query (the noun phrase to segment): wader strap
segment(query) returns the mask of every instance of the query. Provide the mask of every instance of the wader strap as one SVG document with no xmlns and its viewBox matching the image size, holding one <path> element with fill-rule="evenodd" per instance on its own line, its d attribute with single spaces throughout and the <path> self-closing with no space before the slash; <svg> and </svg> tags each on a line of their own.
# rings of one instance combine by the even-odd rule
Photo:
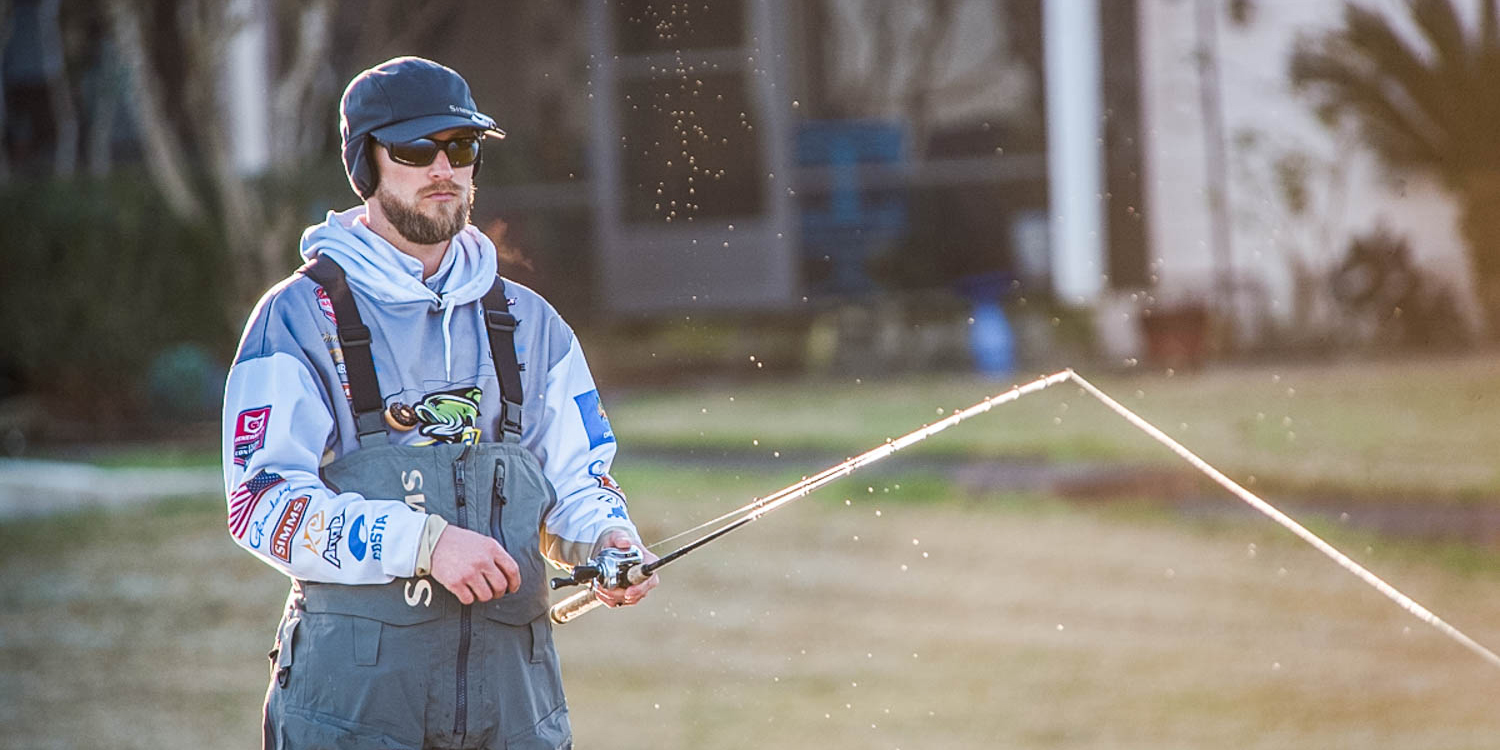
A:
<svg viewBox="0 0 1500 750">
<path fill-rule="evenodd" d="M 303 273 L 321 285 L 331 301 L 337 321 L 337 335 L 343 352 L 352 400 L 356 429 L 361 448 L 389 443 L 383 412 L 384 406 L 380 393 L 370 346 L 370 331 L 363 323 L 342 269 L 336 262 L 324 255 L 320 255 L 302 269 Z"/>
<path fill-rule="evenodd" d="M 506 435 L 519 439 L 522 427 L 521 421 L 523 396 L 519 365 L 515 351 L 514 334 L 518 321 L 509 311 L 509 301 L 506 296 L 504 279 L 497 275 L 493 285 L 483 298 L 485 317 L 492 357 L 501 391 L 500 396 L 502 410 L 500 422 L 502 430 Z"/>
</svg>

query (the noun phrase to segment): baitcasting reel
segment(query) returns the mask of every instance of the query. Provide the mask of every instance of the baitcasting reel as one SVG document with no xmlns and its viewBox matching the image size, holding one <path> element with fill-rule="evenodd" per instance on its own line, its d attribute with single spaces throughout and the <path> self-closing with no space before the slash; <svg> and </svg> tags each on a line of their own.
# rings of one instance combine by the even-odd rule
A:
<svg viewBox="0 0 1500 750">
<path fill-rule="evenodd" d="M 611 547 L 603 549 L 590 563 L 573 567 L 572 577 L 560 577 L 551 579 L 550 586 L 554 590 L 569 586 L 586 584 L 591 581 L 603 588 L 625 588 L 647 577 L 638 569 L 644 561 L 642 550 L 638 547 L 633 546 L 629 551 Z"/>
</svg>

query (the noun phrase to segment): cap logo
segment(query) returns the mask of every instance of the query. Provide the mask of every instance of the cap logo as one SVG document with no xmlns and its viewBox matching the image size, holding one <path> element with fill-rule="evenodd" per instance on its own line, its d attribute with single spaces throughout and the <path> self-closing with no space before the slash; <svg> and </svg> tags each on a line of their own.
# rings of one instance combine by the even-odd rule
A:
<svg viewBox="0 0 1500 750">
<path fill-rule="evenodd" d="M 486 116 L 473 110 L 455 105 L 449 104 L 448 108 L 451 112 L 464 115 L 476 123 L 488 127 L 493 127 L 493 120 Z"/>
</svg>

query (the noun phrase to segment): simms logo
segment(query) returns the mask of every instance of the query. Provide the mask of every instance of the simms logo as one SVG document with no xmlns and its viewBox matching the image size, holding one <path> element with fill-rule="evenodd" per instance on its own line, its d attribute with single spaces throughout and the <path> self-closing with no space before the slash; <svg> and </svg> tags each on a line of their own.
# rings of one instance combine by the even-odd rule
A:
<svg viewBox="0 0 1500 750">
<path fill-rule="evenodd" d="M 448 109 L 453 113 L 465 116 L 475 123 L 485 128 L 490 129 L 494 128 L 496 124 L 494 120 L 488 116 L 465 107 L 449 104 Z"/>
<path fill-rule="evenodd" d="M 310 496 L 299 496 L 291 501 L 283 513 L 271 539 L 270 553 L 284 562 L 289 563 L 294 536 L 303 519 L 307 505 L 310 500 Z"/>
</svg>

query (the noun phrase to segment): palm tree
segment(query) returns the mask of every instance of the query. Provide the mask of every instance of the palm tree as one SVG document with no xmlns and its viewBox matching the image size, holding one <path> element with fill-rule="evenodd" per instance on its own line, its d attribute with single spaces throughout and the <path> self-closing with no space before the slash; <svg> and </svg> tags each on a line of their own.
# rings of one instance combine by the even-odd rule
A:
<svg viewBox="0 0 1500 750">
<path fill-rule="evenodd" d="M 1349 118 L 1387 168 L 1424 173 L 1435 177 L 1458 198 L 1461 210 L 1460 227 L 1469 250 L 1475 288 L 1491 336 L 1500 335 L 1500 15 L 1499 0 L 1481 0 L 1479 28 L 1468 28 L 1451 0 L 1407 0 L 1412 34 L 1399 33 L 1395 22 L 1380 13 L 1346 1 L 1342 27 L 1300 41 L 1289 65 L 1292 82 L 1312 97 L 1326 123 Z"/>
</svg>

